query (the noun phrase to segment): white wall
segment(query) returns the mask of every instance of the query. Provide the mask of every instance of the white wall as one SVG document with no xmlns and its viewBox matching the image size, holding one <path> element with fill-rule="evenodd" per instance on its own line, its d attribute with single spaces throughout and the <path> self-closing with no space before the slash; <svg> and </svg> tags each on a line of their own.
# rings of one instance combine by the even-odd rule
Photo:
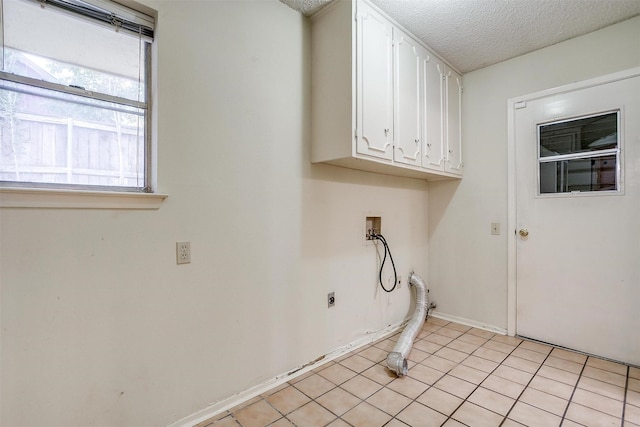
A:
<svg viewBox="0 0 640 427">
<path fill-rule="evenodd" d="M 159 190 L 170 195 L 158 211 L 0 209 L 2 350 L 2 403 L 0 424 L 7 426 L 163 426 L 312 360 L 339 347 L 403 319 L 409 312 L 409 292 L 406 284 L 391 295 L 382 295 L 377 284 L 377 260 L 373 247 L 363 245 L 364 212 L 382 213 L 383 228 L 402 276 L 413 268 L 426 277 L 427 241 L 427 184 L 423 181 L 371 174 L 309 163 L 309 28 L 306 19 L 277 1 L 199 1 L 147 0 L 143 3 L 158 10 L 156 95 Z M 192 264 L 175 265 L 175 241 L 191 240 Z M 330 310 L 326 308 L 326 293 L 335 290 L 338 304 Z"/>
<path fill-rule="evenodd" d="M 429 281 L 432 299 L 438 303 L 438 311 L 448 315 L 469 319 L 488 325 L 507 329 L 507 240 L 512 231 L 506 229 L 507 215 L 507 99 L 639 66 L 640 62 L 640 16 L 622 23 L 492 66 L 465 75 L 463 81 L 463 132 L 465 168 L 462 182 L 438 182 L 429 184 Z M 490 222 L 501 222 L 501 236 L 490 235 Z"/>
</svg>

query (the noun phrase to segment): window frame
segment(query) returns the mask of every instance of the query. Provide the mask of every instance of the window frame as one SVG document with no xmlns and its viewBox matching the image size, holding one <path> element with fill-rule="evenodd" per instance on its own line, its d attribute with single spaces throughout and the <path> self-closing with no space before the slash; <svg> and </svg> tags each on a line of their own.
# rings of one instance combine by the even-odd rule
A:
<svg viewBox="0 0 640 427">
<path fill-rule="evenodd" d="M 55 3 L 66 4 L 55 0 L 44 0 L 45 5 L 78 17 L 94 25 L 109 25 L 116 31 L 124 31 L 140 37 L 142 61 L 144 68 L 144 85 L 143 100 L 136 100 L 83 89 L 83 88 L 45 81 L 0 70 L 0 83 L 5 82 L 66 94 L 134 108 L 141 110 L 144 117 L 142 129 L 144 133 L 142 150 L 144 154 L 142 175 L 143 183 L 141 187 L 86 184 L 36 182 L 24 181 L 0 181 L 0 201 L 7 202 L 14 207 L 12 201 L 16 194 L 36 194 L 31 190 L 46 189 L 46 197 L 57 194 L 66 194 L 70 191 L 80 191 L 84 196 L 105 193 L 119 194 L 125 193 L 154 194 L 153 156 L 152 89 L 153 82 L 152 69 L 153 35 L 155 19 L 144 13 L 109 0 L 83 0 L 89 6 L 100 7 L 111 13 L 111 23 L 106 23 L 104 12 L 98 16 L 92 15 L 91 7 L 85 8 L 89 13 L 83 14 Z M 129 27 L 121 26 L 124 21 L 140 25 L 140 29 L 137 33 Z M 3 21 L 2 0 L 0 0 L 0 25 Z M 2 39 L 1 53 L 4 59 L 4 43 Z M 43 0 L 22 0 L 39 3 Z M 144 25 L 152 24 L 151 30 Z M 127 16 L 123 19 L 119 17 L 123 14 Z M 8 206 L 4 203 L 0 203 L 2 207 Z M 160 195 L 161 200 L 167 195 Z M 89 200 L 85 197 L 81 200 Z"/>
<path fill-rule="evenodd" d="M 557 119 L 536 124 L 536 140 L 537 144 L 536 173 L 537 177 L 535 194 L 537 198 L 570 197 L 583 197 L 620 195 L 624 194 L 623 163 L 623 107 L 607 110 L 566 118 Z M 616 122 L 617 144 L 616 148 L 571 153 L 548 156 L 541 156 L 541 128 L 545 126 L 564 123 L 608 115 L 610 114 L 616 114 Z M 546 193 L 541 192 L 541 175 L 540 171 L 542 163 L 552 163 L 567 160 L 584 160 L 607 157 L 615 154 L 616 164 L 616 189 L 612 190 L 550 192 Z"/>
</svg>

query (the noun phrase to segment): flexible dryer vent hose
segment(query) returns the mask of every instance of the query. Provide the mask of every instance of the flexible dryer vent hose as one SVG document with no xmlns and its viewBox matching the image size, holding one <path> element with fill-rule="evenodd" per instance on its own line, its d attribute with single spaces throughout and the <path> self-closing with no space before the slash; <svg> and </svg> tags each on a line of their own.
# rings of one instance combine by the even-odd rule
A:
<svg viewBox="0 0 640 427">
<path fill-rule="evenodd" d="M 416 303 L 414 313 L 404 329 L 393 350 L 387 357 L 387 366 L 399 377 L 405 376 L 408 371 L 408 365 L 407 358 L 411 350 L 414 340 L 424 324 L 428 307 L 428 291 L 425 282 L 419 276 L 412 272 L 409 276 L 409 284 L 415 288 L 416 294 Z"/>
</svg>

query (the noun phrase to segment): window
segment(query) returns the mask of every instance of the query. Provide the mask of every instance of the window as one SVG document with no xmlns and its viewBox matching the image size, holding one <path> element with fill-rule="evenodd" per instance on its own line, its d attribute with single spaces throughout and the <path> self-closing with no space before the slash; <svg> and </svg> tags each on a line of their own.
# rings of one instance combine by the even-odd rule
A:
<svg viewBox="0 0 640 427">
<path fill-rule="evenodd" d="M 620 162 L 619 111 L 551 123 L 538 126 L 539 156 L 539 194 L 614 191 L 620 190 Z"/>
<path fill-rule="evenodd" d="M 154 21 L 151 17 L 108 0 L 1 0 L 2 68 L 0 72 L 0 180 L 4 186 L 20 186 L 143 192 L 150 192 L 150 60 Z"/>
</svg>

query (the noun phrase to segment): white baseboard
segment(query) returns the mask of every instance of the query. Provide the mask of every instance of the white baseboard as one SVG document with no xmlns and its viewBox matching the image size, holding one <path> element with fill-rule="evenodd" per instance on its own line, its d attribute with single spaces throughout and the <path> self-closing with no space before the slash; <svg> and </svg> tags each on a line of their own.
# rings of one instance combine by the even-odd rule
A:
<svg viewBox="0 0 640 427">
<path fill-rule="evenodd" d="M 473 327 L 491 332 L 496 333 L 503 335 L 507 335 L 507 330 L 503 328 L 498 327 L 473 320 L 460 317 L 436 311 L 432 311 L 428 315 L 447 321 L 459 323 L 468 326 Z"/>
<path fill-rule="evenodd" d="M 378 331 L 368 333 L 364 336 L 348 344 L 338 348 L 318 359 L 294 370 L 279 375 L 249 389 L 231 396 L 223 400 L 216 402 L 197 412 L 170 424 L 166 427 L 193 427 L 199 423 L 215 416 L 244 402 L 262 394 L 269 390 L 323 365 L 343 355 L 394 333 L 404 326 L 407 322 L 406 318 L 403 322 L 393 325 L 387 327 Z"/>
</svg>

